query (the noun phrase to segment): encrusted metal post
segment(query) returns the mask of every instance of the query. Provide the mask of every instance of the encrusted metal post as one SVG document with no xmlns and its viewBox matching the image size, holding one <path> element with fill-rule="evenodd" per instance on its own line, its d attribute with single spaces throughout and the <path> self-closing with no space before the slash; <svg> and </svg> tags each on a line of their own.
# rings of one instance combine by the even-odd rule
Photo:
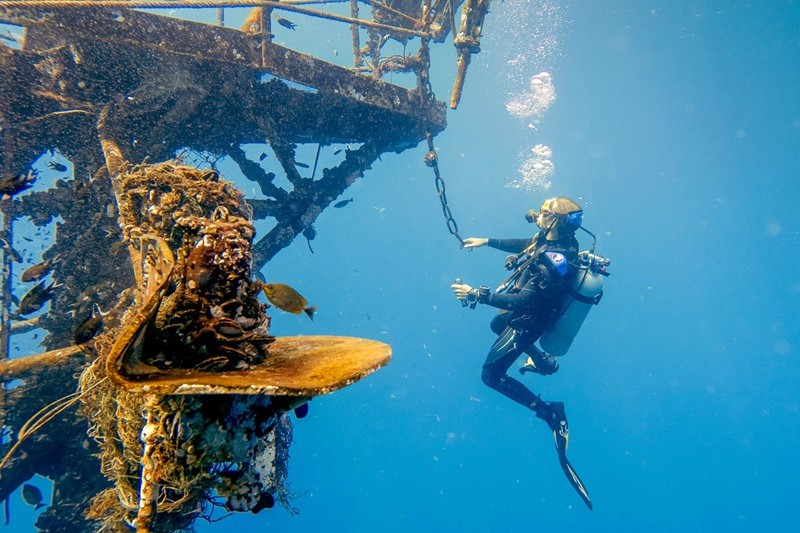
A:
<svg viewBox="0 0 800 533">
<path fill-rule="evenodd" d="M 268 63 L 268 46 L 271 42 L 273 36 L 271 32 L 271 19 L 272 7 L 264 7 L 260 9 L 260 26 L 262 39 L 261 46 L 261 55 L 262 67 L 265 67 Z"/>
<path fill-rule="evenodd" d="M 0 277 L 0 361 L 9 359 L 10 313 L 12 282 L 12 263 L 10 250 L 2 249 L 2 261 Z M 0 86 L 0 151 L 3 155 L 0 165 L 0 177 L 5 178 L 10 176 L 12 172 L 11 166 L 13 145 L 11 146 L 13 139 L 9 120 L 6 116 L 6 110 L 10 111 L 8 103 L 10 87 L 3 82 Z M 7 208 L 10 204 L 10 200 L 0 203 L 0 210 L 2 214 L 2 228 L 1 233 L 10 247 L 12 242 L 11 216 Z M 0 412 L 4 415 L 5 403 L 5 396 L 3 392 L 0 408 Z M 2 61 L 3 65 L 5 67 L 5 61 Z M 5 383 L 2 390 L 5 391 Z"/>
<path fill-rule="evenodd" d="M 458 49 L 457 69 L 456 78 L 451 95 L 450 108 L 456 109 L 461 97 L 467 69 L 471 60 L 471 56 L 480 52 L 480 40 L 484 18 L 488 12 L 491 0 L 467 0 L 462 8 L 461 25 L 458 33 L 454 39 L 454 46 Z"/>
<path fill-rule="evenodd" d="M 9 250 L 3 248 L 1 252 L 2 254 L 2 263 L 0 277 L 1 292 L 0 295 L 0 361 L 5 361 L 9 359 L 10 342 L 11 331 L 10 308 L 12 301 L 12 278 L 13 266 L 12 255 Z M 9 247 L 12 245 L 12 231 L 11 216 L 4 205 L 0 210 L 2 214 L 2 230 L 0 230 L 0 235 L 5 240 Z M 4 381 L 2 395 L 0 395 L 0 414 L 3 420 L 5 419 L 5 383 Z"/>
<path fill-rule="evenodd" d="M 351 24 L 354 67 L 358 68 L 363 65 L 363 59 L 360 46 L 359 27 L 356 23 Z M 352 18 L 357 19 L 358 17 L 358 0 L 350 0 L 350 12 Z"/>
<path fill-rule="evenodd" d="M 136 524 L 137 533 L 151 533 L 153 521 L 156 514 L 159 490 L 158 469 L 158 458 L 155 452 L 160 435 L 158 429 L 157 412 L 158 396 L 150 394 L 145 396 L 145 402 L 147 414 L 146 422 L 142 429 L 140 439 L 143 445 L 141 480 L 139 495 L 139 509 Z"/>
</svg>

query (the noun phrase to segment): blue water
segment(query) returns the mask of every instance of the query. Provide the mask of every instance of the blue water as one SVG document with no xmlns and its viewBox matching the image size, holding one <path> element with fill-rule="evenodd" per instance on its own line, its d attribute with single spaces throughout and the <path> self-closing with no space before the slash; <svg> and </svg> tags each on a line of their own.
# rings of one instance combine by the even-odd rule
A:
<svg viewBox="0 0 800 533">
<path fill-rule="evenodd" d="M 796 530 L 800 525 L 796 480 L 800 474 L 800 361 L 800 285 L 798 261 L 800 254 L 800 3 L 724 1 L 531 3 L 526 20 L 507 16 L 522 1 L 495 2 L 486 22 L 481 54 L 472 60 L 460 108 L 448 113 L 448 128 L 436 138 L 449 201 L 463 236 L 528 237 L 533 231 L 522 215 L 554 194 L 573 197 L 585 207 L 584 225 L 599 236 L 598 251 L 613 259 L 603 301 L 591 314 L 557 374 L 523 378 L 544 399 L 565 402 L 571 430 L 569 457 L 591 494 L 595 510 L 589 512 L 562 474 L 548 429 L 529 412 L 481 384 L 480 367 L 494 338 L 489 328 L 491 308 L 463 309 L 448 287 L 456 276 L 473 285 L 495 285 L 504 279 L 503 253 L 483 247 L 467 254 L 446 230 L 430 170 L 422 164 L 425 147 L 385 156 L 344 195 L 355 202 L 321 214 L 312 253 L 300 238 L 267 265 L 266 278 L 295 285 L 319 310 L 314 320 L 278 312 L 271 323 L 275 334 L 334 334 L 373 338 L 392 344 L 394 357 L 389 366 L 349 388 L 313 400 L 308 418 L 296 422 L 289 478 L 299 516 L 278 508 L 256 515 L 237 515 L 215 524 L 198 523 L 198 531 L 735 531 Z M 526 89 L 529 78 L 544 69 L 551 73 L 558 97 L 534 129 L 505 110 L 509 95 Z M 503 40 L 521 28 L 534 27 L 533 12 L 547 6 L 557 40 L 541 56 L 513 66 L 506 62 L 503 47 L 533 47 L 533 42 Z M 555 171 L 550 190 L 509 189 L 523 155 L 540 142 L 552 148 Z M 434 92 L 448 100 L 455 54 L 446 43 L 435 50 Z M 17 497 L 12 531 L 30 531 L 29 511 Z"/>
</svg>

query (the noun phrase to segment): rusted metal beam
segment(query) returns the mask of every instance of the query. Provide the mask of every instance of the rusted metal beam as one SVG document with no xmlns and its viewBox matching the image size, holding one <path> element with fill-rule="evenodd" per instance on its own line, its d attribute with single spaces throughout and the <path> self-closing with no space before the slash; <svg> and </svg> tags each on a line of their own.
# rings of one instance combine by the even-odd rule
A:
<svg viewBox="0 0 800 533">
<path fill-rule="evenodd" d="M 24 379 L 28 376 L 49 370 L 62 365 L 72 365 L 77 361 L 84 362 L 86 357 L 84 347 L 75 345 L 60 349 L 54 350 L 35 355 L 12 359 L 10 359 L 0 362 L 0 378 L 4 383 L 13 380 L 20 379 Z M 79 356 L 83 356 L 82 360 Z"/>
<path fill-rule="evenodd" d="M 260 36 L 247 34 L 238 30 L 171 18 L 127 9 L 83 8 L 40 10 L 17 8 L 4 8 L 0 5 L 0 19 L 27 26 L 28 30 L 25 45 L 26 50 L 47 50 L 63 45 L 72 40 L 113 44 L 126 51 L 153 54 L 165 54 L 188 57 L 201 62 L 219 62 L 249 68 L 306 86 L 321 93 L 336 95 L 398 114 L 427 121 L 432 130 L 441 131 L 445 126 L 445 107 L 443 102 L 436 101 L 431 109 L 422 109 L 416 92 L 374 78 L 361 75 L 354 71 L 272 43 L 262 43 Z"/>
</svg>

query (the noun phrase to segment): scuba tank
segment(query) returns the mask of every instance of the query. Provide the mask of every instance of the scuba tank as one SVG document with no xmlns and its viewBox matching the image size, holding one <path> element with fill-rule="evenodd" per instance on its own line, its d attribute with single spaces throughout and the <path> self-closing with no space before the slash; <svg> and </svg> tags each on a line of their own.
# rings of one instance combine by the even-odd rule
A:
<svg viewBox="0 0 800 533">
<path fill-rule="evenodd" d="M 584 251 L 579 254 L 578 259 L 579 268 L 568 294 L 562 303 L 562 311 L 560 315 L 541 337 L 539 341 L 540 345 L 545 352 L 554 356 L 562 356 L 566 354 L 592 306 L 598 304 L 602 296 L 604 280 L 609 274 L 606 270 L 611 261 L 593 253 Z"/>
</svg>

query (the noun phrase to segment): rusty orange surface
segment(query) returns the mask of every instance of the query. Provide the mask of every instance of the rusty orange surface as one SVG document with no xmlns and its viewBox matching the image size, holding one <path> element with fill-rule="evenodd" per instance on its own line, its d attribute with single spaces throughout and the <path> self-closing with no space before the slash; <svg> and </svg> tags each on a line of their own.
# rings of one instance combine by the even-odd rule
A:
<svg viewBox="0 0 800 533">
<path fill-rule="evenodd" d="M 243 370 L 220 372 L 206 372 L 180 369 L 166 371 L 139 364 L 135 369 L 121 370 L 112 378 L 116 384 L 130 391 L 161 394 L 256 394 L 302 396 L 316 396 L 329 393 L 354 383 L 384 366 L 390 361 L 392 353 L 389 345 L 378 341 L 353 337 L 331 336 L 291 336 L 278 338 L 269 347 L 269 356 L 263 364 Z"/>
</svg>

